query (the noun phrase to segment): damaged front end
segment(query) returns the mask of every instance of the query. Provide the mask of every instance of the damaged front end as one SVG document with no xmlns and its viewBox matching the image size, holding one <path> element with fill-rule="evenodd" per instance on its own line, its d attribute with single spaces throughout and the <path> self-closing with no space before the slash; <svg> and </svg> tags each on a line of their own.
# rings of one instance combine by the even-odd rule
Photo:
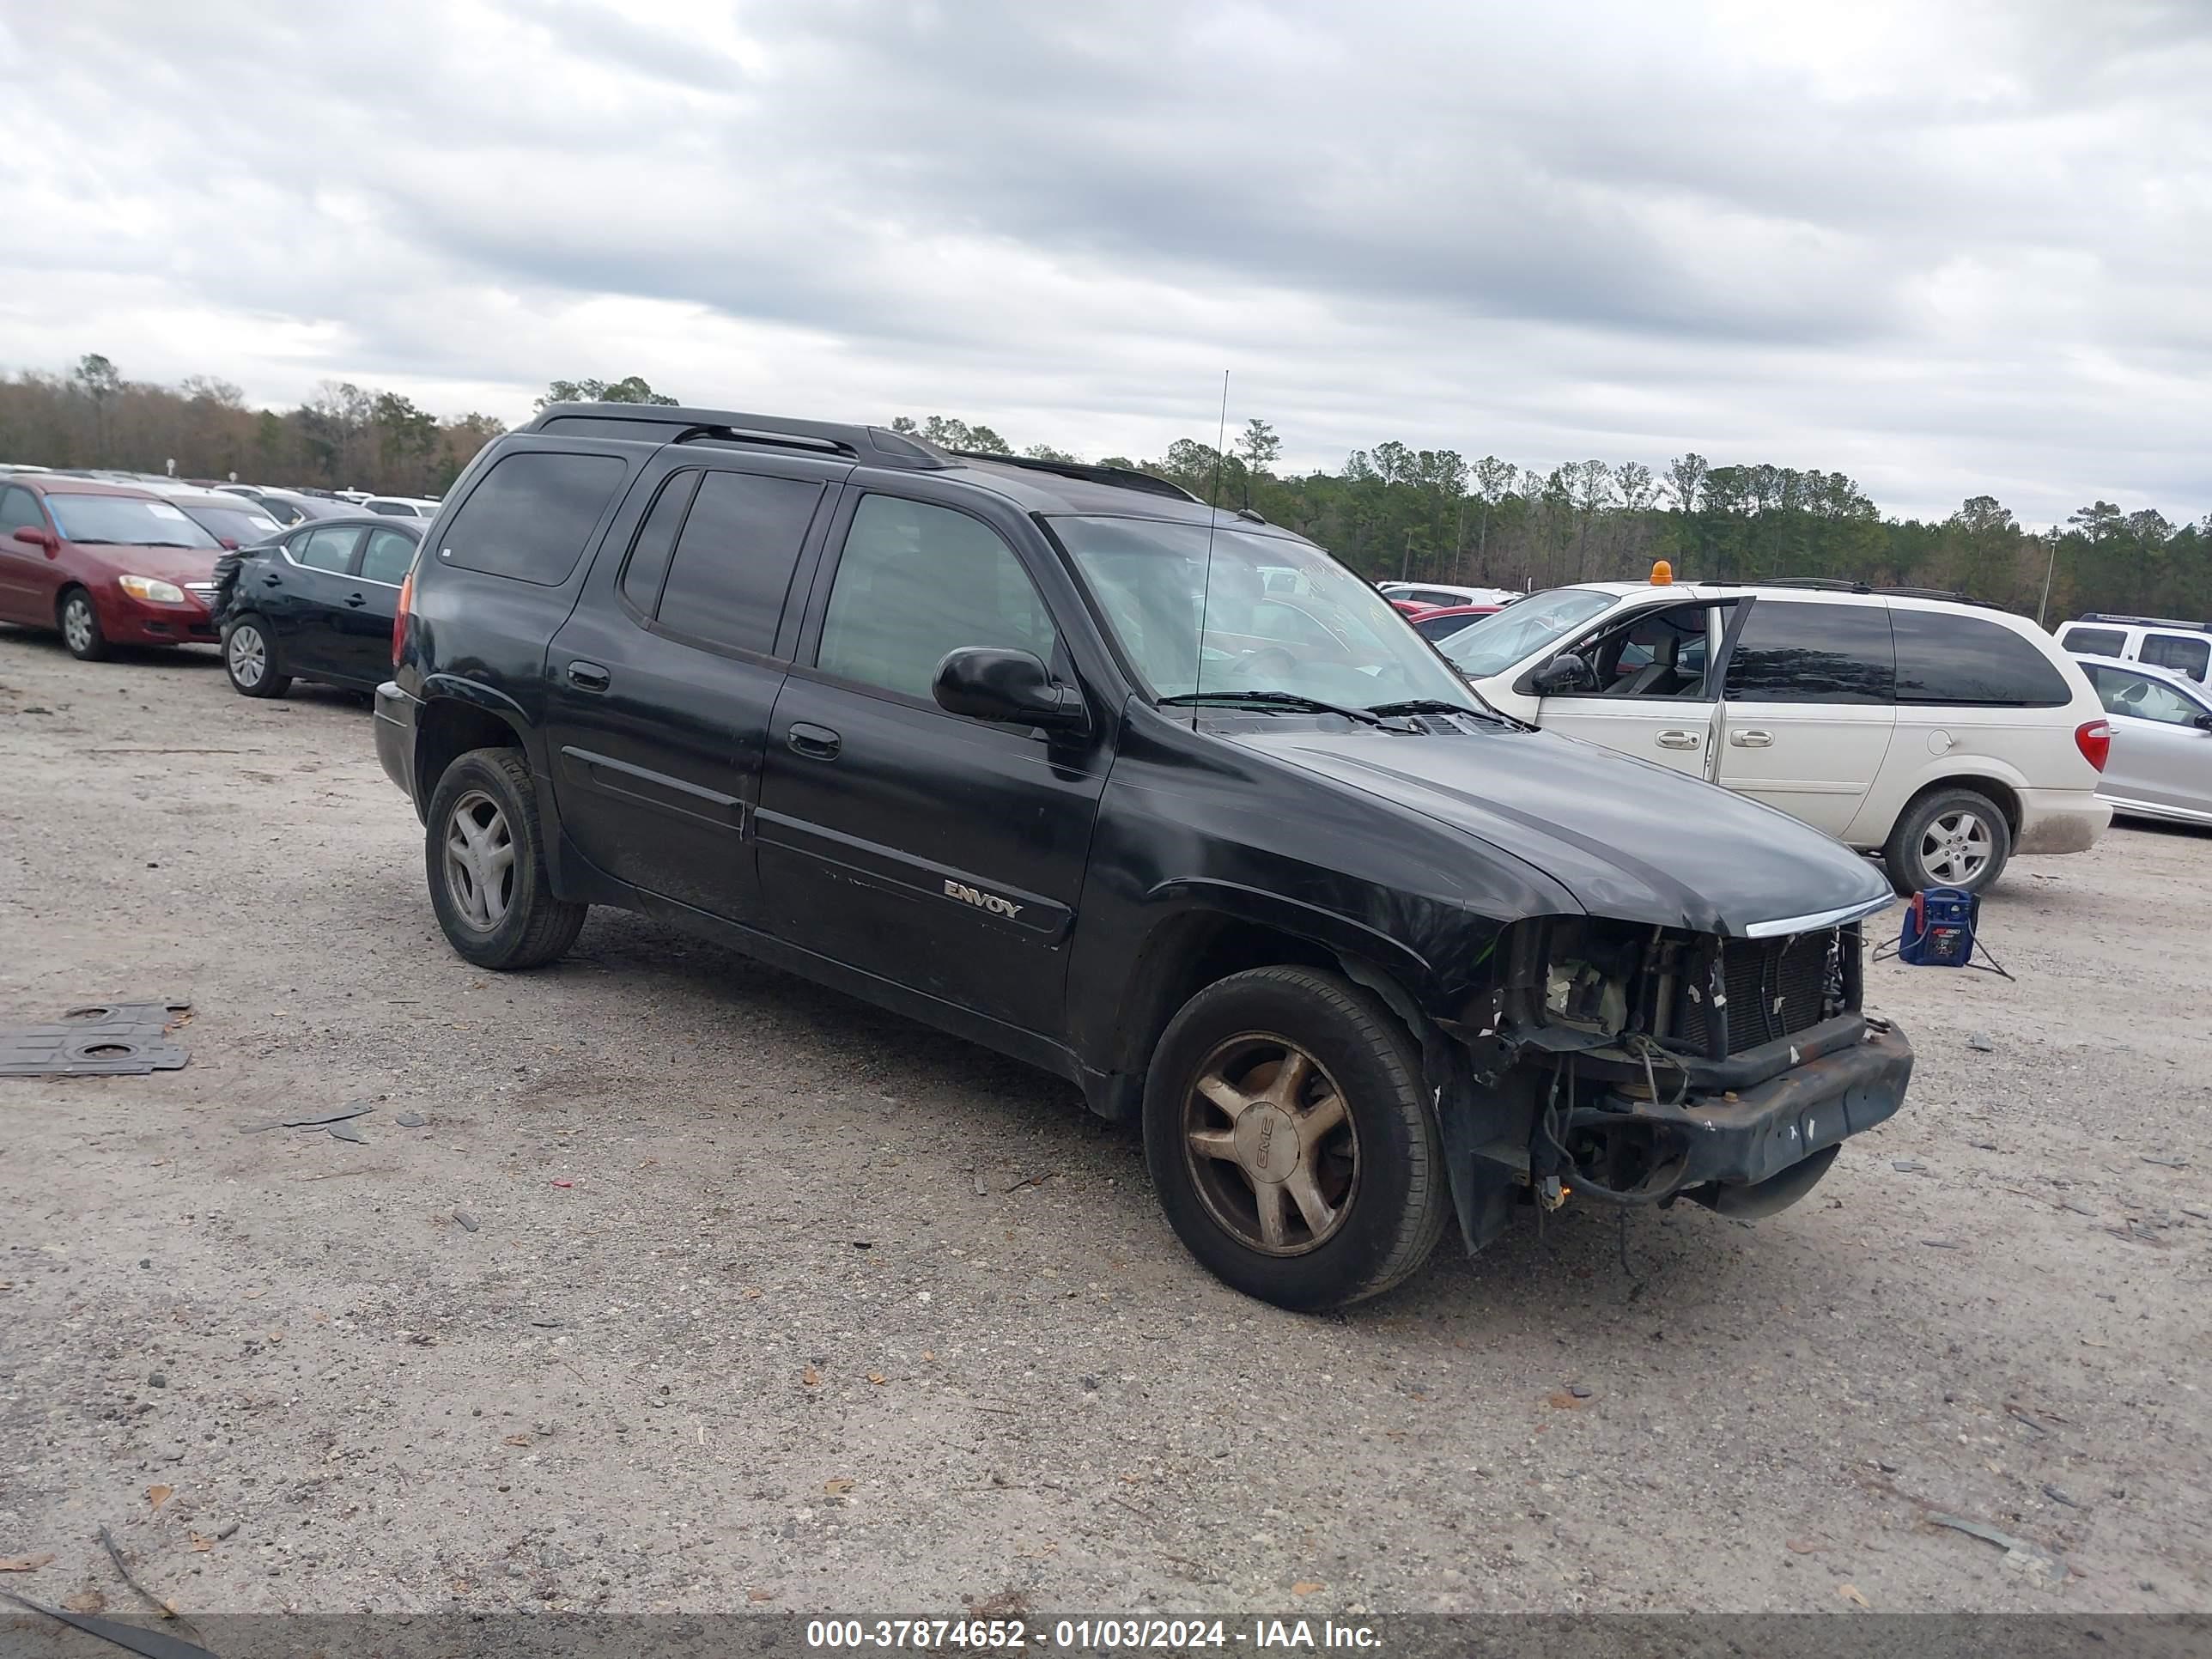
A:
<svg viewBox="0 0 2212 1659">
<path fill-rule="evenodd" d="M 1903 1102 L 1912 1054 L 1901 1033 L 1863 1012 L 1863 937 L 1856 920 L 1763 938 L 1714 935 L 1580 916 L 1519 921 L 1504 931 L 1490 957 L 1491 980 L 1430 1043 L 1427 1055 L 1462 1229 L 1470 1251 L 1493 1239 L 1522 1203 L 1554 1209 L 1575 1196 L 1625 1204 L 1668 1203 L 1685 1197 L 1738 1218 L 1770 1214 L 1803 1197 L 1832 1164 L 1843 1139 L 1891 1116 Z"/>
</svg>

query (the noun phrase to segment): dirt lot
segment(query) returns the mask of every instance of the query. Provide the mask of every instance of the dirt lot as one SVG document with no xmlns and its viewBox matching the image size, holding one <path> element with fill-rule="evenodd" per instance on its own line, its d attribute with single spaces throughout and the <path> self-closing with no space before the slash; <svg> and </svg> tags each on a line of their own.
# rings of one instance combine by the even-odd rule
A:
<svg viewBox="0 0 2212 1659">
<path fill-rule="evenodd" d="M 275 705 L 236 698 L 211 653 L 80 665 L 49 641 L 0 629 L 0 1019 L 28 1022 L 96 999 L 189 997 L 191 1065 L 149 1077 L 0 1084 L 0 1553 L 56 1559 L 5 1582 L 43 1600 L 124 1592 L 94 1536 L 106 1522 L 146 1580 L 188 1611 L 578 1607 L 948 1611 L 1012 1592 L 1036 1610 L 1817 1609 L 2212 1609 L 2207 1400 L 2212 836 L 2121 828 L 2087 856 L 2021 860 L 1985 912 L 1986 934 L 2021 981 L 1880 966 L 1869 983 L 1921 1056 L 1905 1112 L 1850 1147 L 1811 1201 L 1753 1228 L 1692 1208 L 1630 1216 L 1576 1206 L 1470 1263 L 1449 1248 L 1405 1291 L 1335 1320 L 1291 1317 L 1229 1294 L 1188 1261 L 1157 1214 L 1135 1141 L 1090 1119 L 1067 1085 L 632 918 L 597 913 L 570 961 L 533 976 L 484 975 L 444 948 L 425 902 L 417 823 L 376 766 L 362 700 L 308 688 Z M 2062 1559 L 2071 1577 L 2055 1587 L 1929 1514 L 1984 1521 Z M 368 1097 L 363 1144 L 244 1125 Z"/>
</svg>

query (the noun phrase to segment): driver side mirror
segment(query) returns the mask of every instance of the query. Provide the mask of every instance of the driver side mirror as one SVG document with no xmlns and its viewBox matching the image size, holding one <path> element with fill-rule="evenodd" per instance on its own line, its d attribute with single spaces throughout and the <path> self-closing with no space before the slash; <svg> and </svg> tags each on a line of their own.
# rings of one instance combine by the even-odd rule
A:
<svg viewBox="0 0 2212 1659">
<path fill-rule="evenodd" d="M 935 702 L 948 712 L 992 722 L 1035 726 L 1079 734 L 1089 731 L 1089 713 L 1079 690 L 1054 684 L 1045 664 L 1034 653 L 1006 648 L 968 647 L 950 652 L 939 665 L 933 688 Z"/>
<path fill-rule="evenodd" d="M 2212 732 L 2212 712 L 2197 714 L 2193 724 L 2199 729 Z"/>
<path fill-rule="evenodd" d="M 16 528 L 13 532 L 13 539 L 40 548 L 50 554 L 57 550 L 58 540 L 53 532 L 39 526 L 26 526 Z"/>
<path fill-rule="evenodd" d="M 1527 678 L 1528 690 L 1540 696 L 1593 693 L 1599 690 L 1595 672 L 1585 659 L 1573 653 L 1563 653 L 1532 671 Z"/>
</svg>

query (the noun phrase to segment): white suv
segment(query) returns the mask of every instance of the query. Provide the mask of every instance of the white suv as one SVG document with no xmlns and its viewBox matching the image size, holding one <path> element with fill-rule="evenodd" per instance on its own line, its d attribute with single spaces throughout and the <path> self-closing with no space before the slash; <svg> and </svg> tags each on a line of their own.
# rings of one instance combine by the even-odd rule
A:
<svg viewBox="0 0 2212 1659">
<path fill-rule="evenodd" d="M 2185 675 L 2201 684 L 2212 682 L 2212 623 L 2090 613 L 2064 625 L 2058 637 L 2061 647 L 2075 656 L 2099 656 L 2145 663 Z"/>
<path fill-rule="evenodd" d="M 2111 807 L 2095 794 L 2111 738 L 2105 711 L 2081 667 L 2031 622 L 1993 608 L 1838 582 L 1674 585 L 1657 572 L 1651 584 L 1588 583 L 1538 592 L 1442 641 L 1438 648 L 1503 712 L 1711 781 L 1766 803 L 1882 858 L 1901 893 L 1942 885 L 1979 890 L 1996 880 L 2012 853 L 2052 854 L 2087 849 L 2111 820 Z"/>
</svg>

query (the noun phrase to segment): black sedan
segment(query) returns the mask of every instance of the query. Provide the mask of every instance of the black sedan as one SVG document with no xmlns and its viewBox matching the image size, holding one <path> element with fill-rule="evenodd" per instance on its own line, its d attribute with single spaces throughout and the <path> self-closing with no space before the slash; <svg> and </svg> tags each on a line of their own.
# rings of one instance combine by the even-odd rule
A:
<svg viewBox="0 0 2212 1659">
<path fill-rule="evenodd" d="M 247 697 L 282 697 L 295 678 L 368 691 L 390 675 L 391 642 L 400 587 L 413 563 L 426 523 L 364 514 L 306 522 L 277 537 L 225 556 L 216 564 L 216 613 L 221 628 L 225 664 L 234 689 Z"/>
</svg>

